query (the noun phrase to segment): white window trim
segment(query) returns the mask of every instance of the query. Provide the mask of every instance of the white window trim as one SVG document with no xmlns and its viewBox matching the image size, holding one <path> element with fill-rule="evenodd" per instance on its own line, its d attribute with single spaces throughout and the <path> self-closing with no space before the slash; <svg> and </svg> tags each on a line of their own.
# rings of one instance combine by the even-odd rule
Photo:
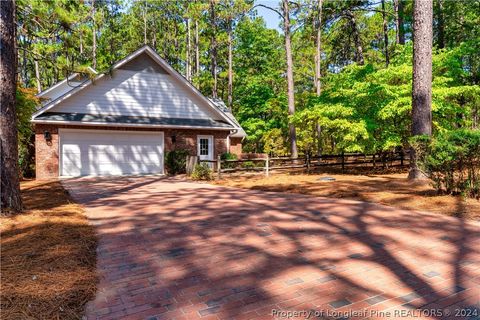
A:
<svg viewBox="0 0 480 320">
<path fill-rule="evenodd" d="M 200 139 L 209 139 L 210 142 L 209 147 L 209 158 L 211 158 L 207 160 L 214 160 L 214 139 L 213 135 L 197 135 L 197 156 L 201 157 L 200 156 Z"/>
</svg>

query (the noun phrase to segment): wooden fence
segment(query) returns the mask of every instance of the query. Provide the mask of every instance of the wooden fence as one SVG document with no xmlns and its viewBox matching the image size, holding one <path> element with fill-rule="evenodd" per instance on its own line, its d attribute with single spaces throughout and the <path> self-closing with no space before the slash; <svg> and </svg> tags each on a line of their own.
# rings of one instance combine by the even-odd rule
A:
<svg viewBox="0 0 480 320">
<path fill-rule="evenodd" d="M 208 163 L 217 174 L 218 178 L 223 173 L 227 173 L 247 171 L 254 172 L 263 172 L 267 177 L 272 170 L 299 170 L 304 169 L 308 173 L 323 168 L 339 168 L 343 172 L 349 168 L 380 168 L 385 169 L 395 167 L 403 167 L 409 164 L 409 156 L 407 152 L 396 152 L 377 154 L 345 153 L 339 155 L 305 156 L 296 158 L 284 157 L 271 157 L 267 156 L 248 159 L 228 160 L 222 160 L 219 155 L 216 160 L 200 160 L 195 156 L 190 156 L 187 160 L 187 174 L 191 173 L 196 163 Z"/>
</svg>

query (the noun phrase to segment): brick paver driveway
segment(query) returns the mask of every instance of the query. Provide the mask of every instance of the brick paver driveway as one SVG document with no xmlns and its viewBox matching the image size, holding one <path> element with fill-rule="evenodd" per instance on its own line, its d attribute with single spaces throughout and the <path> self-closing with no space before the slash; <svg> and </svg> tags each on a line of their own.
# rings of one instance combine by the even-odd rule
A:
<svg viewBox="0 0 480 320">
<path fill-rule="evenodd" d="M 425 213 L 415 213 L 360 202 L 311 197 L 302 195 L 243 190 L 157 177 L 137 177 L 133 178 L 79 179 L 63 181 L 74 197 L 85 205 L 87 213 L 99 233 L 98 262 L 100 281 L 96 299 L 87 305 L 88 319 L 270 319 L 298 311 L 292 318 L 305 320 L 307 312 L 320 318 L 447 319 L 476 318 L 480 294 L 480 223 Z"/>
</svg>

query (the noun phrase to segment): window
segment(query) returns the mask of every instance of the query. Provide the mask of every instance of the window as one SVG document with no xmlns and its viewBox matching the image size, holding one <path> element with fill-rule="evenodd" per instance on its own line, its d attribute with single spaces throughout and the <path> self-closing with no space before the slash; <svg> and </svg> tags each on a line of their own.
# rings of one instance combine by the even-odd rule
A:
<svg viewBox="0 0 480 320">
<path fill-rule="evenodd" d="M 200 155 L 208 155 L 209 153 L 209 139 L 207 138 L 201 138 L 199 139 L 200 147 Z"/>
</svg>

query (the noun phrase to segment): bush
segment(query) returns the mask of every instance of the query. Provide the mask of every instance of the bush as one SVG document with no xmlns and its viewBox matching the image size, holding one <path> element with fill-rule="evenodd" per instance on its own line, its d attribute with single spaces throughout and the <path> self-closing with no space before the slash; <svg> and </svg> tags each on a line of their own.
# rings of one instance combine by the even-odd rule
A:
<svg viewBox="0 0 480 320">
<path fill-rule="evenodd" d="M 34 130 L 30 120 L 32 115 L 37 109 L 41 103 L 39 98 L 35 97 L 36 89 L 17 87 L 16 96 L 17 130 L 18 128 L 18 148 L 19 168 L 20 174 L 22 178 L 29 178 L 34 177 L 35 171 L 35 147 L 34 143 L 35 139 Z"/>
<path fill-rule="evenodd" d="M 232 153 L 227 152 L 222 154 L 221 155 L 221 160 L 236 160 L 238 159 L 237 155 Z M 236 164 L 234 163 L 233 163 L 226 162 L 222 163 L 222 168 L 235 168 Z"/>
<path fill-rule="evenodd" d="M 166 153 L 165 158 L 165 164 L 167 172 L 172 175 L 184 173 L 186 172 L 186 160 L 188 155 L 190 154 L 188 150 L 184 149 L 180 149 L 178 150 L 174 150 Z"/>
<path fill-rule="evenodd" d="M 244 168 L 255 168 L 256 166 L 255 162 L 253 161 L 247 161 L 243 162 L 241 166 Z"/>
<path fill-rule="evenodd" d="M 194 180 L 207 180 L 205 181 L 213 180 L 213 175 L 212 170 L 207 163 L 199 163 L 201 164 L 196 164 L 190 177 Z"/>
<path fill-rule="evenodd" d="M 441 191 L 451 194 L 461 194 L 466 197 L 480 198 L 480 130 L 459 129 L 440 134 L 432 139 L 427 139 L 423 137 L 418 138 L 413 144 L 419 156 L 418 161 L 419 165 L 432 180 L 437 191 Z"/>
</svg>

